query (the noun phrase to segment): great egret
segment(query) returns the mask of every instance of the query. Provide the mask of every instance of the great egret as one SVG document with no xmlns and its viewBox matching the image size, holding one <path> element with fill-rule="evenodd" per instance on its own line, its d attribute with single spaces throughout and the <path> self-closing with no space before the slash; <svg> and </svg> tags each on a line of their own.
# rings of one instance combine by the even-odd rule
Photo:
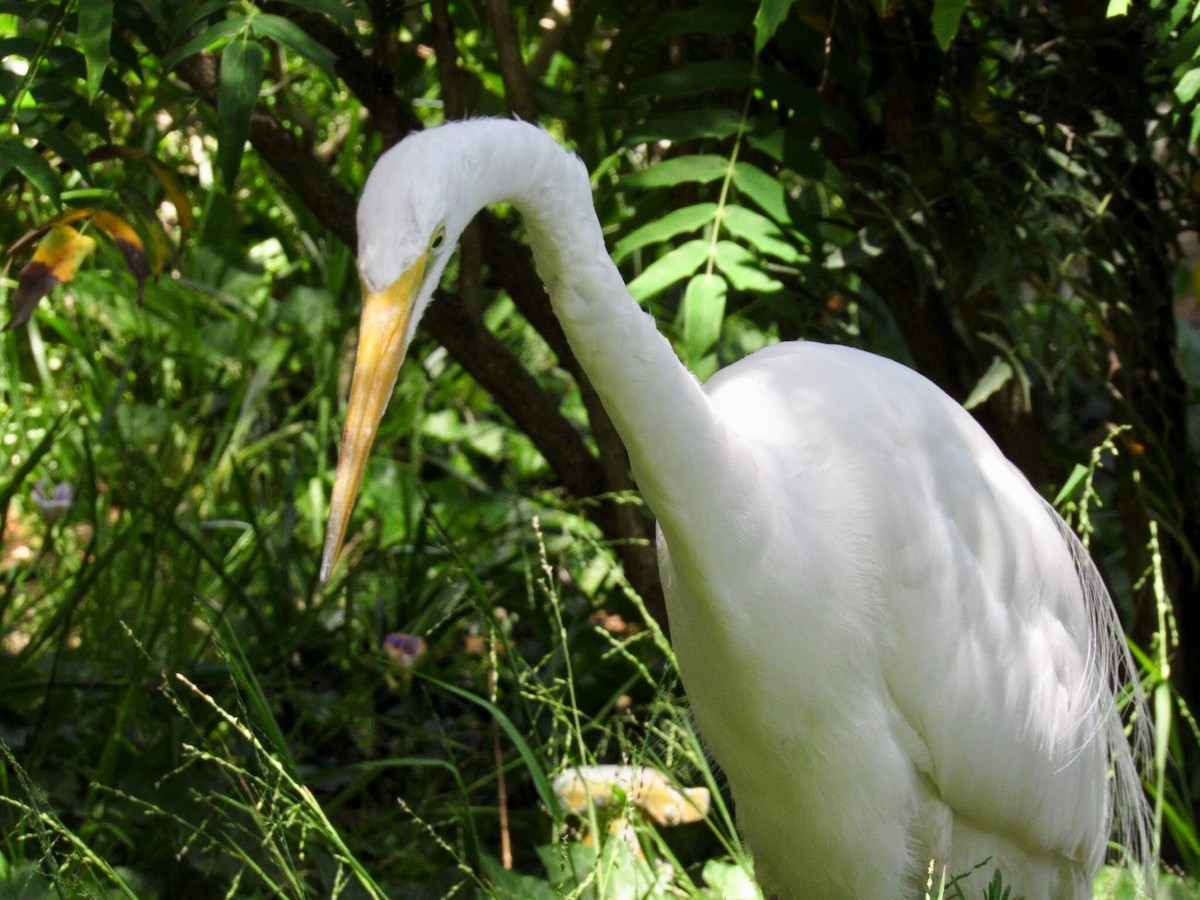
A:
<svg viewBox="0 0 1200 900">
<path fill-rule="evenodd" d="M 674 647 L 700 731 L 727 778 L 763 884 L 783 897 L 882 900 L 920 896 L 930 861 L 953 877 L 990 862 L 962 886 L 977 897 L 995 869 L 1027 900 L 1089 897 L 1115 815 L 1130 846 L 1146 846 L 1146 805 L 1113 695 L 1130 660 L 1113 607 L 1091 563 L 1065 525 L 966 412 L 922 376 L 894 362 L 857 350 L 808 342 L 771 345 L 699 384 L 629 294 L 606 251 L 584 165 L 535 125 L 475 119 L 413 134 L 382 156 L 368 178 L 358 209 L 359 268 L 364 294 L 357 358 L 322 561 L 323 580 L 336 563 L 367 455 L 410 339 L 463 229 L 479 209 L 506 200 L 523 214 L 535 260 L 570 344 L 627 446 L 638 485 L 659 523 L 658 552 Z"/>
</svg>

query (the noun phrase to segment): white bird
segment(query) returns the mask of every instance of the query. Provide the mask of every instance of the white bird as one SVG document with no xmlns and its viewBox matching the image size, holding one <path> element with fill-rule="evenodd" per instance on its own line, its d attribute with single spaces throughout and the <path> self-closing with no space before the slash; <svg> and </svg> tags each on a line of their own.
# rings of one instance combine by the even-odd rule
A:
<svg viewBox="0 0 1200 900">
<path fill-rule="evenodd" d="M 336 564 L 367 455 L 413 333 L 464 227 L 480 208 L 505 200 L 523 214 L 535 260 L 570 344 L 627 446 L 636 481 L 658 523 L 658 553 L 674 649 L 700 731 L 727 778 L 761 882 L 781 898 L 887 900 L 922 896 L 929 864 L 963 880 L 964 896 L 979 897 L 997 867 L 1016 898 L 1066 900 L 1090 897 L 1115 818 L 1135 855 L 1147 847 L 1147 809 L 1114 695 L 1132 665 L 1113 607 L 1089 559 L 1063 522 L 964 409 L 926 379 L 900 364 L 857 350 L 808 342 L 784 343 L 757 352 L 699 384 L 631 296 L 607 254 L 584 165 L 539 128 L 515 121 L 474 120 L 415 133 L 384 154 L 369 176 L 358 208 L 359 270 L 364 292 L 358 352 L 322 564 L 323 580 Z"/>
</svg>

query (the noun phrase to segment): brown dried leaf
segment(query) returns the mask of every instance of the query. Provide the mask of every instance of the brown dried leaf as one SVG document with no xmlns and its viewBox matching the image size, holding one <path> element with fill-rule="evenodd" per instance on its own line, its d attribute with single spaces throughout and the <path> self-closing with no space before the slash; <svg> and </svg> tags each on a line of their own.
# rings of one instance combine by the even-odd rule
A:
<svg viewBox="0 0 1200 900">
<path fill-rule="evenodd" d="M 138 303 L 143 301 L 145 281 L 149 277 L 151 270 L 146 250 L 141 238 L 131 225 L 116 214 L 103 210 L 97 210 L 92 217 L 92 222 L 112 240 L 124 258 L 129 269 L 135 276 L 138 286 Z"/>
<path fill-rule="evenodd" d="M 95 240 L 89 236 L 81 234 L 69 225 L 59 224 L 52 228 L 40 242 L 32 259 L 21 271 L 18 277 L 18 286 L 11 296 L 12 316 L 3 328 L 7 330 L 27 322 L 39 301 L 57 285 L 68 283 L 74 278 L 79 266 L 95 247 Z"/>
</svg>

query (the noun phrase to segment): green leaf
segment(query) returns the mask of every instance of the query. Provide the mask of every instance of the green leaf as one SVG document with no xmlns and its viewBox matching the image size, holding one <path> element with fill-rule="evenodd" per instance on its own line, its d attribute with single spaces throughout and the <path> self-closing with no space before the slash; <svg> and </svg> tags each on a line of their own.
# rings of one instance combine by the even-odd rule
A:
<svg viewBox="0 0 1200 900">
<path fill-rule="evenodd" d="M 20 127 L 24 135 L 35 138 L 47 148 L 58 155 L 87 181 L 90 176 L 87 158 L 78 144 L 65 129 L 68 123 L 64 122 L 62 128 L 55 127 L 46 119 L 40 117 Z"/>
<path fill-rule="evenodd" d="M 747 133 L 746 138 L 750 146 L 768 156 L 774 162 L 780 164 L 784 163 L 784 154 L 788 144 L 788 132 L 782 128 L 775 128 L 756 133 L 752 132 Z"/>
<path fill-rule="evenodd" d="M 6 331 L 27 321 L 42 298 L 59 285 L 68 283 L 74 279 L 80 265 L 95 248 L 95 238 L 80 233 L 69 225 L 61 224 L 50 229 L 40 242 L 31 260 L 22 269 L 18 277 L 18 285 L 9 298 L 13 314 L 3 327 Z"/>
<path fill-rule="evenodd" d="M 734 236 L 751 245 L 761 254 L 772 256 L 786 263 L 793 264 L 806 260 L 806 255 L 801 252 L 793 241 L 786 236 L 772 220 L 745 207 L 734 205 L 725 207 L 722 219 L 723 226 Z"/>
<path fill-rule="evenodd" d="M 204 50 L 211 48 L 221 41 L 232 37 L 247 28 L 248 21 L 246 17 L 236 17 L 218 22 L 208 28 L 162 59 L 161 65 L 164 72 L 169 71 L 182 60 Z"/>
<path fill-rule="evenodd" d="M 623 142 L 626 146 L 667 140 L 675 143 L 702 138 L 724 139 L 736 135 L 742 119 L 736 110 L 725 108 L 698 108 L 668 114 L 647 120 L 633 127 L 627 134 Z"/>
<path fill-rule="evenodd" d="M 34 187 L 53 202 L 55 206 L 61 206 L 61 182 L 55 171 L 42 155 L 27 147 L 20 139 L 0 140 L 0 176 L 15 166 Z"/>
<path fill-rule="evenodd" d="M 1182 76 L 1177 83 L 1174 90 L 1176 96 L 1181 103 L 1189 104 L 1200 90 L 1200 68 L 1193 68 Z"/>
<path fill-rule="evenodd" d="M 562 893 L 545 880 L 504 869 L 498 860 L 485 853 L 482 857 L 483 873 L 491 887 L 496 890 L 497 896 L 508 897 L 519 897 L 525 900 L 560 900 Z M 560 847 L 556 844 L 551 850 L 558 851 Z"/>
<path fill-rule="evenodd" d="M 171 20 L 169 26 L 169 32 L 172 39 L 182 36 L 198 23 L 208 18 L 217 12 L 225 9 L 232 5 L 230 0 L 209 0 L 189 9 L 185 6 L 183 10 L 178 10 L 178 3 L 172 12 L 183 12 L 178 17 Z"/>
<path fill-rule="evenodd" d="M 778 223 L 786 226 L 791 224 L 791 218 L 787 209 L 786 194 L 781 182 L 758 167 L 746 162 L 739 162 L 735 167 L 733 181 L 738 190 Z"/>
<path fill-rule="evenodd" d="M 764 294 L 774 293 L 782 289 L 783 284 L 764 272 L 760 262 L 745 248 L 731 241 L 718 241 L 716 249 L 716 265 L 728 278 L 736 290 Z"/>
<path fill-rule="evenodd" d="M 487 700 L 467 690 L 423 673 L 416 673 L 425 681 L 478 706 L 490 714 L 512 742 L 525 765 L 541 802 L 552 814 L 557 816 L 561 807 L 540 763 L 520 730 L 504 712 Z"/>
<path fill-rule="evenodd" d="M 86 84 L 89 98 L 95 97 L 110 60 L 114 0 L 79 0 L 78 15 L 78 34 L 85 56 L 87 72 Z"/>
<path fill-rule="evenodd" d="M 1052 505 L 1059 508 L 1063 502 L 1075 496 L 1088 475 L 1089 471 L 1088 467 L 1077 463 L 1072 472 L 1057 494 Z"/>
<path fill-rule="evenodd" d="M 352 8 L 336 0 L 282 0 L 286 4 L 317 14 L 326 16 L 341 25 L 352 34 L 357 32 L 354 12 Z"/>
<path fill-rule="evenodd" d="M 586 883 L 588 875 L 595 869 L 598 858 L 597 849 L 579 842 L 571 842 L 566 844 L 542 845 L 536 848 L 539 856 L 550 880 L 561 887 Z M 557 894 L 561 897 L 567 892 L 560 889 Z M 593 893 L 585 896 L 595 896 Z"/>
<path fill-rule="evenodd" d="M 218 143 L 217 162 L 222 174 L 226 190 L 231 192 L 241 163 L 245 144 L 249 134 L 250 118 L 256 104 L 263 78 L 265 51 L 260 44 L 252 40 L 240 39 L 227 44 L 222 54 L 218 88 L 217 123 Z"/>
<path fill-rule="evenodd" d="M 709 202 L 676 209 L 659 219 L 639 227 L 623 238 L 613 248 L 612 255 L 614 262 L 618 263 L 635 250 L 650 244 L 661 243 L 681 234 L 697 230 L 713 220 L 717 207 L 716 203 Z"/>
<path fill-rule="evenodd" d="M 944 51 L 948 50 L 958 31 L 968 4 L 967 0 L 934 0 L 932 15 L 932 28 L 939 47 Z"/>
<path fill-rule="evenodd" d="M 628 289 L 633 297 L 641 302 L 654 296 L 673 284 L 692 276 L 707 259 L 708 243 L 703 240 L 692 240 L 670 251 L 650 265 L 628 285 Z"/>
<path fill-rule="evenodd" d="M 270 38 L 315 66 L 333 82 L 337 80 L 335 69 L 336 58 L 333 52 L 313 39 L 295 23 L 276 15 L 262 13 L 251 18 L 251 28 L 255 34 Z"/>
<path fill-rule="evenodd" d="M 759 7 L 754 19 L 755 35 L 755 54 L 760 53 L 767 43 L 775 33 L 786 18 L 794 0 L 761 0 Z"/>
<path fill-rule="evenodd" d="M 988 369 L 980 379 L 973 389 L 963 405 L 968 410 L 972 409 L 984 402 L 1013 378 L 1014 372 L 1011 364 L 1000 356 L 994 356 Z"/>
<path fill-rule="evenodd" d="M 1132 0 L 1109 0 L 1106 12 L 1106 17 L 1110 18 L 1127 15 Z"/>
<path fill-rule="evenodd" d="M 667 187 L 683 183 L 706 183 L 725 177 L 729 160 L 724 156 L 712 154 L 677 156 L 657 164 L 646 170 L 627 176 L 624 180 L 628 186 L 643 188 Z"/>
<path fill-rule="evenodd" d="M 717 896 L 731 900 L 762 900 L 762 894 L 751 874 L 739 865 L 710 858 L 704 865 L 702 875 L 705 883 Z"/>
<path fill-rule="evenodd" d="M 752 80 L 752 71 L 749 64 L 742 60 L 706 60 L 682 65 L 639 81 L 632 85 L 628 94 L 629 99 L 660 99 L 692 96 L 718 90 L 744 91 L 750 87 Z"/>
<path fill-rule="evenodd" d="M 715 359 L 711 360 L 712 371 L 702 371 L 707 354 L 717 343 L 724 318 L 726 305 L 727 285 L 723 277 L 715 274 L 698 274 L 691 279 L 686 288 L 683 303 L 685 364 L 700 378 L 705 378 L 715 372 Z"/>
<path fill-rule="evenodd" d="M 724 34 L 741 36 L 748 31 L 751 24 L 749 4 L 737 3 L 699 3 L 685 5 L 677 11 L 655 16 L 649 34 L 659 38 L 666 38 L 673 35 Z"/>
</svg>

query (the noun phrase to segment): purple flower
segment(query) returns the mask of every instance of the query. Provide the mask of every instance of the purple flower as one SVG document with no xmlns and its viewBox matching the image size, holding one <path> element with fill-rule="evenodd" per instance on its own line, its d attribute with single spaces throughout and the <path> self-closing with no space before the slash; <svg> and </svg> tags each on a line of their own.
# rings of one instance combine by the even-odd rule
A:
<svg viewBox="0 0 1200 900">
<path fill-rule="evenodd" d="M 382 644 L 384 652 L 398 667 L 407 672 L 411 671 L 417 662 L 426 651 L 427 647 L 426 641 L 421 637 L 402 632 L 393 632 L 384 637 Z"/>
<path fill-rule="evenodd" d="M 48 491 L 49 483 L 47 479 L 40 479 L 31 490 L 31 499 L 38 508 L 43 519 L 48 523 L 54 523 L 63 518 L 73 502 L 73 490 L 70 484 L 65 482 L 55 484 L 52 490 Z"/>
</svg>

